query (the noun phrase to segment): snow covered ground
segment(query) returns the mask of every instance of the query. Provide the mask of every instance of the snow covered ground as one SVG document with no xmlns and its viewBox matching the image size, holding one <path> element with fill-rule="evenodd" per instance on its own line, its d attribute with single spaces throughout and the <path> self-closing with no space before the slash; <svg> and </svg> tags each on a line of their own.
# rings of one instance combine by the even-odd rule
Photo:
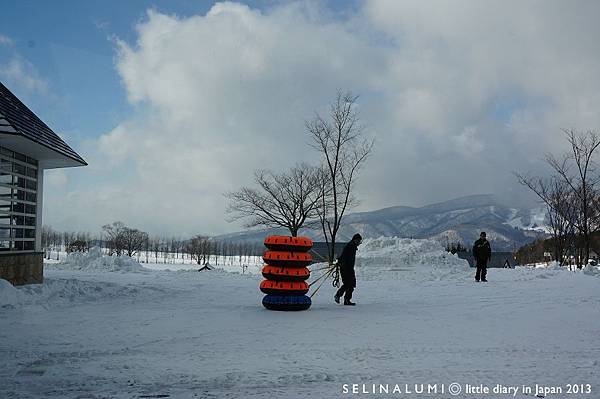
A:
<svg viewBox="0 0 600 399">
<path fill-rule="evenodd" d="M 259 275 L 234 273 L 218 269 L 204 272 L 151 270 L 120 260 L 93 257 L 47 267 L 45 284 L 15 288 L 0 280 L 0 398 L 141 398 L 145 397 L 198 398 L 316 398 L 375 397 L 386 386 L 391 396 L 420 398 L 535 397 L 535 384 L 562 388 L 564 393 L 546 396 L 557 398 L 600 398 L 600 280 L 596 268 L 585 273 L 547 268 L 489 269 L 487 284 L 473 282 L 473 271 L 465 262 L 437 248 L 431 240 L 382 239 L 365 241 L 360 250 L 357 265 L 356 308 L 333 304 L 334 289 L 328 281 L 313 298 L 313 305 L 309 311 L 294 313 L 266 311 L 260 304 Z M 466 394 L 467 384 L 492 388 L 497 384 L 518 386 L 518 394 Z M 567 384 L 590 384 L 591 394 L 566 394 Z M 455 397 L 446 392 L 455 381 L 463 391 Z M 427 384 L 438 384 L 438 393 L 427 393 Z M 522 393 L 523 384 L 533 388 L 531 395 Z M 416 394 L 422 383 L 426 393 Z M 402 393 L 391 394 L 396 385 Z"/>
</svg>

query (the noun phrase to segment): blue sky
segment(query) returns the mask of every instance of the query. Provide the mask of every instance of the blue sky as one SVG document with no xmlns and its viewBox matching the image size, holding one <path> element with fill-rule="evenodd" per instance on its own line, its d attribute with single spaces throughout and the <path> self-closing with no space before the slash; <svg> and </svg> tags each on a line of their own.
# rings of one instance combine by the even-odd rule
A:
<svg viewBox="0 0 600 399">
<path fill-rule="evenodd" d="M 148 1 L 144 0 L 118 1 L 12 1 L 8 7 L 3 7 L 3 22 L 0 33 L 12 39 L 13 46 L 2 49 L 1 57 L 8 57 L 15 54 L 32 63 L 40 78 L 49 83 L 48 91 L 53 95 L 48 97 L 32 95 L 17 84 L 10 87 L 20 96 L 26 99 L 32 108 L 43 116 L 45 121 L 58 131 L 67 132 L 77 140 L 80 136 L 98 136 L 112 129 L 131 110 L 114 64 L 115 52 L 114 36 L 132 42 L 136 39 L 134 29 L 136 23 L 146 17 L 146 10 L 153 8 L 164 12 L 184 15 L 206 12 L 213 3 L 204 1 Z"/>
<path fill-rule="evenodd" d="M 357 185 L 361 211 L 396 205 L 422 205 L 468 194 L 494 193 L 515 202 L 528 198 L 512 177 L 512 170 L 540 171 L 542 154 L 561 150 L 561 127 L 598 128 L 600 54 L 595 40 L 600 34 L 593 16 L 600 12 L 598 2 L 569 3 L 558 1 L 495 1 L 482 8 L 479 2 L 361 1 L 262 1 L 219 3 L 204 1 L 130 1 L 5 1 L 0 32 L 0 79 L 89 162 L 89 167 L 47 172 L 45 221 L 57 228 L 97 231 L 101 225 L 118 219 L 151 232 L 218 233 L 239 229 L 239 225 L 227 223 L 222 193 L 251 183 L 254 168 L 285 168 L 298 161 L 316 162 L 319 158 L 306 147 L 304 121 L 316 112 L 324 112 L 338 88 L 360 94 L 359 108 L 368 133 L 377 139 L 376 150 Z"/>
</svg>

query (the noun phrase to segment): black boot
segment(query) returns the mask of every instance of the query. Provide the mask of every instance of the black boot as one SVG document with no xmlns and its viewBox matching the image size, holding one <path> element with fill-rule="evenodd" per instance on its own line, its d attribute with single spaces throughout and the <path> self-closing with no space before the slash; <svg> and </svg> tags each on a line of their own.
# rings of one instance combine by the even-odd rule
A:
<svg viewBox="0 0 600 399">
<path fill-rule="evenodd" d="M 354 303 L 349 300 L 345 300 L 344 303 L 344 305 L 354 306 L 357 304 L 355 303 Z"/>
</svg>

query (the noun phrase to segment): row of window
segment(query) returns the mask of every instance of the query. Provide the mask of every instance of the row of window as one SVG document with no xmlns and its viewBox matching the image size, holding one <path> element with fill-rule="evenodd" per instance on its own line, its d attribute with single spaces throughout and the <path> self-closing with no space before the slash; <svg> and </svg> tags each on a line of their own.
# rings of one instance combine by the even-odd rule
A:
<svg viewBox="0 0 600 399">
<path fill-rule="evenodd" d="M 19 153 L 0 147 L 0 252 L 8 252 L 33 251 L 35 247 L 37 202 L 37 191 L 38 161 Z"/>
<path fill-rule="evenodd" d="M 15 241 L 1 240 L 0 238 L 0 252 L 7 252 L 9 251 L 13 252 L 22 251 L 33 251 L 35 248 L 35 241 Z"/>
<path fill-rule="evenodd" d="M 19 226 L 36 227 L 36 218 L 32 216 L 15 215 L 13 214 L 0 213 L 0 225 L 9 226 Z"/>
<path fill-rule="evenodd" d="M 19 161 L 24 162 L 31 165 L 36 166 L 38 165 L 38 161 L 23 154 L 16 152 L 13 151 L 3 147 L 0 147 L 0 155 Z"/>
<path fill-rule="evenodd" d="M 36 193 L 32 192 L 28 192 L 17 189 L 13 189 L 9 187 L 0 185 L 0 200 L 12 200 L 32 202 L 36 203 L 37 197 Z"/>
<path fill-rule="evenodd" d="M 0 240 L 14 238 L 28 238 L 35 239 L 35 229 L 16 228 L 4 227 L 0 227 Z"/>
<path fill-rule="evenodd" d="M 28 178 L 14 175 L 9 172 L 6 172 L 0 169 L 0 184 L 13 186 L 21 188 L 35 191 L 37 187 L 36 181 Z"/>
</svg>

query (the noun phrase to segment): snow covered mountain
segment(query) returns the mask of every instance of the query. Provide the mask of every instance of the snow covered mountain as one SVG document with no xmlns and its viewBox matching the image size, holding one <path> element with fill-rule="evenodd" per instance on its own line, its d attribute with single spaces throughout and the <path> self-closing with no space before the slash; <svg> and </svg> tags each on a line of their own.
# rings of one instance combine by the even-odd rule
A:
<svg viewBox="0 0 600 399">
<path fill-rule="evenodd" d="M 343 241 L 348 240 L 354 233 L 359 232 L 365 237 L 392 236 L 414 238 L 434 238 L 444 244 L 448 242 L 459 242 L 468 247 L 479 235 L 480 230 L 486 231 L 494 251 L 512 251 L 540 236 L 544 236 L 547 231 L 544 208 L 514 208 L 502 203 L 494 195 L 472 195 L 421 207 L 397 206 L 374 211 L 350 214 L 343 220 L 340 237 Z M 271 229 L 269 230 L 254 230 L 224 235 L 217 238 L 239 241 L 261 241 L 267 234 L 286 233 L 281 230 Z M 323 238 L 322 233 L 316 229 L 305 229 L 300 233 L 320 242 Z"/>
</svg>

